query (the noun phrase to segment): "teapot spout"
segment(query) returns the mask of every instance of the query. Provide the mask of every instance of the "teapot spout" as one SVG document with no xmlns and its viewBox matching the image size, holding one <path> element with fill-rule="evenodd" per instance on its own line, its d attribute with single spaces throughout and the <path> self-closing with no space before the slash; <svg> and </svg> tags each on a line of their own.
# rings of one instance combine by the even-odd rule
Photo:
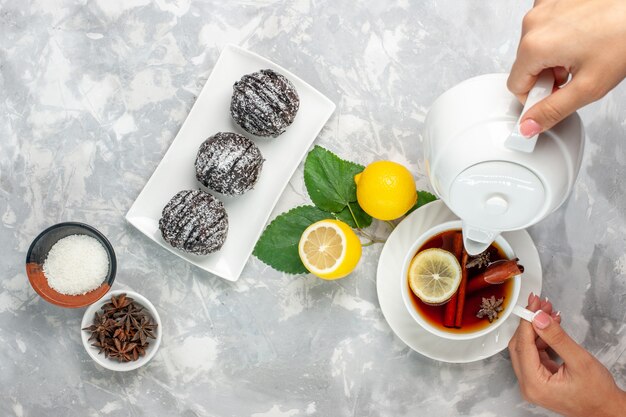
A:
<svg viewBox="0 0 626 417">
<path fill-rule="evenodd" d="M 475 256 L 487 250 L 499 234 L 499 232 L 483 229 L 469 225 L 463 221 L 462 226 L 463 241 L 465 249 L 470 256 Z"/>
</svg>

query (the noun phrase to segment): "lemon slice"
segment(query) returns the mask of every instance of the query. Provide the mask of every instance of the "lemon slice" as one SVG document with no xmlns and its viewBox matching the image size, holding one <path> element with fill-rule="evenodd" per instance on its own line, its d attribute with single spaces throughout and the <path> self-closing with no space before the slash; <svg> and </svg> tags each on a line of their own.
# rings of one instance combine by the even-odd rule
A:
<svg viewBox="0 0 626 417">
<path fill-rule="evenodd" d="M 462 274 L 460 264 L 454 255 L 446 250 L 434 248 L 425 250 L 417 254 L 411 262 L 408 273 L 409 285 L 414 294 L 425 303 L 434 305 L 438 305 L 447 301 L 454 295 L 458 288 L 460 283 Z"/>
<path fill-rule="evenodd" d="M 344 277 L 354 270 L 361 256 L 362 249 L 360 241 L 354 232 L 346 223 L 335 220 L 322 220 L 311 225 L 304 231 L 300 239 L 298 248 L 300 258 L 307 270 L 318 277 L 326 279 L 335 279 Z"/>
</svg>

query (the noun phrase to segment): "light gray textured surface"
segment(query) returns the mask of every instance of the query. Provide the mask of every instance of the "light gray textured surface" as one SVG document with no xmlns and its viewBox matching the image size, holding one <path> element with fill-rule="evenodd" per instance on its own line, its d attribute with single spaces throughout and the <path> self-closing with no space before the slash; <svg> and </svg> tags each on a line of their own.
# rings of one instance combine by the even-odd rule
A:
<svg viewBox="0 0 626 417">
<path fill-rule="evenodd" d="M 426 1 L 218 1 L 118 0 L 29 2 L 2 0 L 0 6 L 0 416 L 244 416 L 267 417 L 321 416 L 546 416 L 551 414 L 522 401 L 507 353 L 468 366 L 436 363 L 410 350 L 392 334 L 379 309 L 375 288 L 375 267 L 381 246 L 368 247 L 356 274 L 337 282 L 324 282 L 310 276 L 289 276 L 273 271 L 252 257 L 237 284 L 208 276 L 152 243 L 125 222 L 124 215 L 171 143 L 225 43 L 238 43 L 292 70 L 335 101 L 339 107 L 316 141 L 342 156 L 363 163 L 386 157 L 406 164 L 415 174 L 421 187 L 426 185 L 418 140 L 428 106 L 443 91 L 462 80 L 482 73 L 507 71 L 514 57 L 522 16 L 532 2 Z M 544 291 L 563 312 L 565 328 L 609 367 L 623 388 L 626 384 L 626 337 L 623 330 L 626 265 L 626 90 L 623 84 L 601 101 L 581 111 L 589 137 L 583 169 L 572 197 L 559 211 L 529 231 L 538 245 L 545 273 Z M 96 366 L 83 350 L 78 332 L 83 310 L 64 310 L 45 303 L 32 291 L 25 276 L 24 257 L 31 240 L 42 228 L 69 219 L 94 225 L 107 235 L 117 251 L 119 270 L 115 288 L 132 288 L 149 298 L 162 313 L 164 342 L 153 362 L 136 372 L 117 375 Z M 300 167 L 274 213 L 307 201 Z"/>
</svg>

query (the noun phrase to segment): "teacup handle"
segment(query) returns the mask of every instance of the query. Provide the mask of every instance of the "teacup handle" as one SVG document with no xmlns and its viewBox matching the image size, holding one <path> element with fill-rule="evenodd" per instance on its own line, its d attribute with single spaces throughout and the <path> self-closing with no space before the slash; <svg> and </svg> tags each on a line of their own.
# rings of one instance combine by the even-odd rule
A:
<svg viewBox="0 0 626 417">
<path fill-rule="evenodd" d="M 554 85 L 555 78 L 552 69 L 547 69 L 540 73 L 535 84 L 530 91 L 520 116 L 511 134 L 506 140 L 504 144 L 506 148 L 513 150 L 530 153 L 534 150 L 538 135 L 528 138 L 524 137 L 519 130 L 520 126 L 520 121 L 527 111 L 538 102 L 549 96 L 552 92 Z"/>
<path fill-rule="evenodd" d="M 512 311 L 512 313 L 525 320 L 532 323 L 532 322 L 535 317 L 541 310 L 536 311 L 538 312 L 533 312 L 525 308 L 518 305 L 515 305 Z"/>
</svg>

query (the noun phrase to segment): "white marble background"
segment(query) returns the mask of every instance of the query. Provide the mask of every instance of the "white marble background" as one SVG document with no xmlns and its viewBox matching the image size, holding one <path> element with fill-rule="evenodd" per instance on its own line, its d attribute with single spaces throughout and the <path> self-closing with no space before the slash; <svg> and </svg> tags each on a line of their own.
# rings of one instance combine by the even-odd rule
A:
<svg viewBox="0 0 626 417">
<path fill-rule="evenodd" d="M 416 174 L 419 186 L 426 186 L 418 141 L 427 108 L 437 95 L 462 80 L 482 73 L 507 71 L 514 57 L 522 16 L 532 1 L 389 0 L 385 1 L 309 0 L 289 2 L 265 0 L 232 1 L 108 0 L 27 1 L 1 0 L 0 9 L 0 416 L 229 416 L 280 417 L 309 416 L 546 416 L 551 414 L 522 401 L 507 352 L 475 364 L 453 365 L 434 362 L 410 350 L 392 334 L 380 311 L 375 290 L 375 268 L 381 245 L 364 249 L 364 260 L 351 278 L 327 283 L 310 276 L 289 276 L 273 271 L 252 257 L 237 284 L 204 274 L 151 242 L 126 223 L 123 216 L 165 153 L 226 43 L 237 43 L 269 58 L 301 76 L 337 103 L 337 110 L 316 142 L 362 164 L 385 157 L 404 163 Z M 563 208 L 532 230 L 545 270 L 545 292 L 563 312 L 565 328 L 609 367 L 622 387 L 626 387 L 626 338 L 624 331 L 626 276 L 626 89 L 622 85 L 600 102 L 581 111 L 590 135 L 584 163 L 574 194 Z M 151 364 L 133 373 L 112 373 L 96 366 L 83 350 L 78 331 L 83 310 L 64 310 L 45 303 L 29 288 L 24 269 L 25 252 L 35 235 L 50 224 L 71 220 L 92 223 L 109 237 L 118 255 L 119 269 L 115 287 L 136 289 L 150 299 L 162 313 L 164 337 L 162 347 Z M 301 166 L 277 207 L 276 213 L 306 201 Z"/>
</svg>

